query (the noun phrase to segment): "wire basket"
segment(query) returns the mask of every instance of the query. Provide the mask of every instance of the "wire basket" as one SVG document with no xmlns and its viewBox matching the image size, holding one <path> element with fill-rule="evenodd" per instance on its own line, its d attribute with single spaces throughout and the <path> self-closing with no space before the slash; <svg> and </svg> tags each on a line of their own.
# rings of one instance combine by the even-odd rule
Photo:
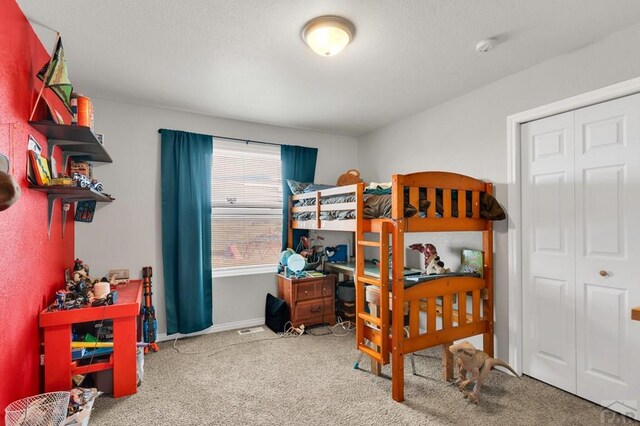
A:
<svg viewBox="0 0 640 426">
<path fill-rule="evenodd" d="M 70 392 L 50 392 L 21 399 L 13 402 L 6 407 L 5 412 L 5 420 L 6 426 L 58 426 L 66 419 L 70 394 Z"/>
</svg>

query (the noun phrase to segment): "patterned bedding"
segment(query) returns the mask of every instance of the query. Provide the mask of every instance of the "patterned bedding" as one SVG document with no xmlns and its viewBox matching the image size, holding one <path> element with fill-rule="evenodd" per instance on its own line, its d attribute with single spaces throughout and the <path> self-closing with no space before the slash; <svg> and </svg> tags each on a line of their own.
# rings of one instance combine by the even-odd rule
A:
<svg viewBox="0 0 640 426">
<path fill-rule="evenodd" d="M 370 219 L 391 217 L 392 201 L 390 194 L 378 195 L 364 193 L 363 219 Z M 485 193 L 480 194 L 480 216 L 485 219 L 494 220 L 502 220 L 506 218 L 505 212 L 494 197 Z M 355 210 L 336 210 L 321 212 L 320 220 L 336 220 L 355 219 Z M 355 194 L 321 197 L 320 203 L 325 205 L 354 202 L 356 201 Z M 316 212 L 300 212 L 292 214 L 292 219 L 298 221 L 315 220 Z M 426 195 L 421 192 L 419 204 L 420 216 L 424 218 L 424 213 L 431 203 L 426 200 Z M 436 195 L 436 211 L 440 216 L 443 210 L 442 205 L 442 190 L 437 190 Z M 418 213 L 418 209 L 405 201 L 405 217 L 411 217 Z M 457 196 L 457 191 L 452 191 L 452 217 L 458 217 Z M 295 202 L 293 206 L 308 206 L 315 205 L 315 197 Z M 471 193 L 467 192 L 467 205 L 466 217 L 472 217 L 471 208 Z"/>
</svg>

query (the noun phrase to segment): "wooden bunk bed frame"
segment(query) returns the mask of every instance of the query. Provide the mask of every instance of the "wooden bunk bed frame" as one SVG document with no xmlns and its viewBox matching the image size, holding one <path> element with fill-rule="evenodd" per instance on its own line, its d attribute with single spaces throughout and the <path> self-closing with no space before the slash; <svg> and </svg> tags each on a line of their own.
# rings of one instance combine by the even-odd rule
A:
<svg viewBox="0 0 640 426">
<path fill-rule="evenodd" d="M 392 179 L 392 218 L 363 219 L 364 200 L 363 183 L 292 196 L 290 201 L 289 242 L 291 247 L 293 229 L 355 231 L 356 263 L 354 275 L 356 287 L 356 345 L 360 351 L 371 358 L 371 371 L 380 375 L 381 365 L 392 363 L 392 398 L 399 402 L 404 400 L 404 355 L 438 345 L 442 345 L 443 367 L 443 379 L 453 379 L 453 357 L 447 348 L 453 341 L 476 335 L 483 334 L 483 350 L 493 357 L 493 223 L 480 217 L 480 196 L 482 192 L 493 195 L 492 183 L 453 173 L 442 172 L 421 172 L 405 175 L 394 175 Z M 482 277 L 466 276 L 448 276 L 418 283 L 405 289 L 404 280 L 405 248 L 403 235 L 407 232 L 453 232 L 458 231 L 482 231 L 483 269 Z M 400 267 L 390 267 L 388 262 L 381 260 L 379 277 L 366 275 L 364 265 L 364 247 L 372 247 L 379 250 L 379 260 L 387 259 L 391 248 L 392 264 Z M 356 219 L 334 220 L 321 220 L 321 211 L 356 210 Z M 429 206 L 412 217 L 404 217 L 405 200 L 418 209 L 421 193 L 426 196 Z M 321 204 L 322 198 L 355 193 L 355 202 L 328 204 Z M 299 212 L 315 212 L 315 219 L 302 221 L 292 220 L 291 215 Z M 294 206 L 293 202 L 315 197 L 315 205 Z M 375 299 L 379 304 L 376 309 L 366 310 L 366 302 Z M 420 313 L 426 311 L 426 329 L 420 329 Z M 377 234 L 377 240 L 365 239 L 365 233 Z M 372 286 L 373 291 L 366 291 L 365 285 Z M 441 318 L 441 327 L 437 327 L 437 317 Z M 452 196 L 457 190 L 457 203 Z M 454 209 L 453 204 L 457 204 L 457 215 Z M 408 327 L 404 326 L 408 315 Z M 472 202 L 469 209 L 468 196 Z M 454 299 L 458 299 L 457 308 Z"/>
</svg>

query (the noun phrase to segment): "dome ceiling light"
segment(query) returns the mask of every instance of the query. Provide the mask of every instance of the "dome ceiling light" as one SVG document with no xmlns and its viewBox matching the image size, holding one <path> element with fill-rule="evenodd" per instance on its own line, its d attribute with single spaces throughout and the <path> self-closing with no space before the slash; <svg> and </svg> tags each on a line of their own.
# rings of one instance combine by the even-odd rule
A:
<svg viewBox="0 0 640 426">
<path fill-rule="evenodd" d="M 316 53 L 322 56 L 333 56 L 339 53 L 353 40 L 355 33 L 355 27 L 352 22 L 344 18 L 336 16 L 321 16 L 311 20 L 304 25 L 302 32 L 302 38 L 309 47 Z"/>
</svg>

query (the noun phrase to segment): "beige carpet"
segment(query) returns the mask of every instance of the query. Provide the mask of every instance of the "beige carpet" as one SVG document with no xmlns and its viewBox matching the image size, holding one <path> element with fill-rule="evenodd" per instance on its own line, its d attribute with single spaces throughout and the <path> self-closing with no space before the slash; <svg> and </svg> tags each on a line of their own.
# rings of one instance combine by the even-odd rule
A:
<svg viewBox="0 0 640 426">
<path fill-rule="evenodd" d="M 172 346 L 173 342 L 162 343 L 160 352 L 146 355 L 144 381 L 136 395 L 115 400 L 108 396 L 98 397 L 91 418 L 91 425 L 359 425 L 367 424 L 388 425 L 591 425 L 600 424 L 601 407 L 527 377 L 517 378 L 501 372 L 493 372 L 482 390 L 480 406 L 470 405 L 455 387 L 440 380 L 440 348 L 435 348 L 422 352 L 423 356 L 416 357 L 418 376 L 411 375 L 408 359 L 405 377 L 405 403 L 396 403 L 391 398 L 390 367 L 385 365 L 382 378 L 369 373 L 369 362 L 365 358 L 359 370 L 352 369 L 356 354 L 353 332 L 347 337 L 305 335 L 295 338 L 278 338 L 265 327 L 266 332 L 241 336 L 234 332 L 212 334 L 178 341 L 178 349 L 196 354 L 177 353 Z M 311 331 L 322 333 L 326 328 L 317 328 Z"/>
</svg>

